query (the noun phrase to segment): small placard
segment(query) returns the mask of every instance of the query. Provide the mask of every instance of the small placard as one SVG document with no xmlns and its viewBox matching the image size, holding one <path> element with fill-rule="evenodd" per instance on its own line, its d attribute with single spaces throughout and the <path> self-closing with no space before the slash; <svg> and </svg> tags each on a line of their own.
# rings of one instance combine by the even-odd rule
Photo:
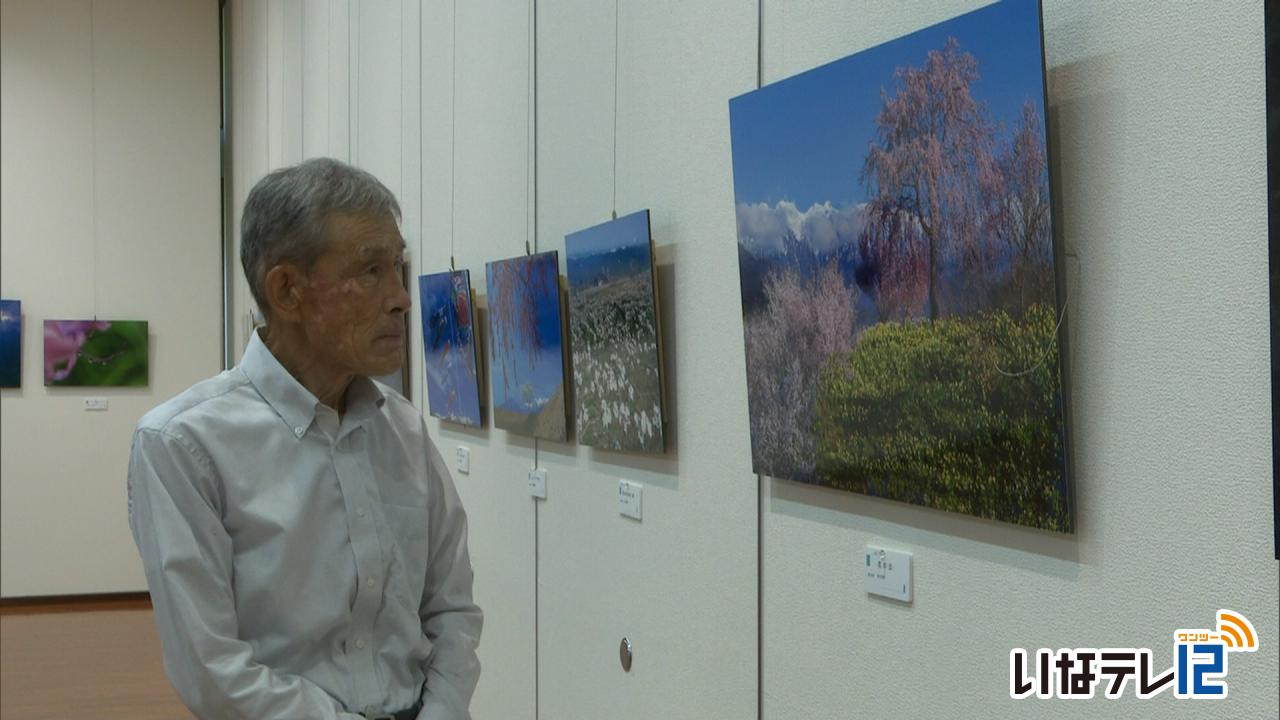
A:
<svg viewBox="0 0 1280 720">
<path fill-rule="evenodd" d="M 623 515 L 637 520 L 641 520 L 642 485 L 625 480 L 620 480 L 618 487 L 618 512 Z"/>
<path fill-rule="evenodd" d="M 109 407 L 109 401 L 105 398 L 84 398 L 84 410 L 89 411 L 106 411 Z"/>
<path fill-rule="evenodd" d="M 459 445 L 456 449 L 456 468 L 459 473 L 464 474 L 469 474 L 469 461 L 470 453 L 468 447 Z"/>
<path fill-rule="evenodd" d="M 546 486 L 547 470 L 540 468 L 529 469 L 527 480 L 529 493 L 532 497 L 546 500 Z"/>
<path fill-rule="evenodd" d="M 912 587 L 911 574 L 912 554 L 908 552 L 889 550 L 879 547 L 867 546 L 864 555 L 864 588 L 866 592 L 887 597 L 904 602 L 912 602 Z"/>
</svg>

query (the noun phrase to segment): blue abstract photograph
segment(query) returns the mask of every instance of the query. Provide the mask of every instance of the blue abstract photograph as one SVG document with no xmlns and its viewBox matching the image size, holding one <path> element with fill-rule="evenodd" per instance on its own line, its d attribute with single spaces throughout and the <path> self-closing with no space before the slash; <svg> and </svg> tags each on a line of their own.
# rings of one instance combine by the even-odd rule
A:
<svg viewBox="0 0 1280 720">
<path fill-rule="evenodd" d="M 580 444 L 607 449 L 660 453 L 664 448 L 663 419 L 663 391 L 649 211 L 644 210 L 565 236 L 568 277 L 569 319 L 574 389 L 575 425 Z"/>
<path fill-rule="evenodd" d="M 1066 533 L 1073 529 L 1066 461 L 1066 426 L 1058 341 L 1060 314 L 1051 211 L 1041 21 L 1037 0 L 1005 0 L 731 99 L 731 138 L 753 466 L 762 474 Z"/>
<path fill-rule="evenodd" d="M 480 389 L 472 296 L 468 269 L 419 276 L 419 306 L 421 310 L 424 350 L 424 358 L 429 414 L 437 418 L 473 427 L 481 427 Z"/>
<path fill-rule="evenodd" d="M 558 252 L 550 251 L 486 263 L 486 274 L 489 311 L 492 403 L 495 426 L 516 433 L 563 442 L 567 435 L 564 353 Z"/>
<path fill-rule="evenodd" d="M 0 300 L 0 388 L 17 388 L 21 386 L 21 302 L 16 300 Z"/>
</svg>

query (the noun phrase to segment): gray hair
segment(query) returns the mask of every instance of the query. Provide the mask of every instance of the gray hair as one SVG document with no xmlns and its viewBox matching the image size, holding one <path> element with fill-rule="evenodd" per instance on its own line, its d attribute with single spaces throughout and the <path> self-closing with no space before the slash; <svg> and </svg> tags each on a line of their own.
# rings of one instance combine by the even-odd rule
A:
<svg viewBox="0 0 1280 720">
<path fill-rule="evenodd" d="M 335 214 L 349 214 L 367 217 L 382 217 L 389 214 L 399 223 L 401 214 L 397 199 L 384 185 L 368 172 L 331 158 L 317 158 L 271 172 L 254 186 L 247 197 L 241 223 L 241 261 L 251 294 L 264 315 L 269 315 L 264 289 L 265 276 L 270 269 L 282 263 L 292 263 L 308 270 L 328 247 L 327 222 Z"/>
</svg>

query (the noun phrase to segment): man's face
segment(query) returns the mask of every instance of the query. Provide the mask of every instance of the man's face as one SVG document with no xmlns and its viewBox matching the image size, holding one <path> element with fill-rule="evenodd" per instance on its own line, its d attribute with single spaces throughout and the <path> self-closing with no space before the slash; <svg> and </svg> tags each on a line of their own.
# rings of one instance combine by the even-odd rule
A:
<svg viewBox="0 0 1280 720">
<path fill-rule="evenodd" d="M 328 224 L 329 246 L 312 267 L 301 289 L 301 319 L 306 338 L 316 362 L 336 372 L 367 376 L 382 376 L 398 370 L 404 364 L 405 315 L 412 303 L 402 279 L 404 242 L 392 216 L 374 217 L 340 214 L 330 218 Z"/>
</svg>

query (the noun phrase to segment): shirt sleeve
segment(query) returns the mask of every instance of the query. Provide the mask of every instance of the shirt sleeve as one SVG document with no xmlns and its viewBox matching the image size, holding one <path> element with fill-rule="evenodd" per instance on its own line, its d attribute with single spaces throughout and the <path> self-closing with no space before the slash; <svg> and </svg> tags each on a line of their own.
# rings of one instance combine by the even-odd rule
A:
<svg viewBox="0 0 1280 720">
<path fill-rule="evenodd" d="M 431 546 L 425 586 L 419 612 L 424 634 L 434 644 L 425 664 L 426 680 L 422 694 L 423 706 L 417 720 L 468 720 L 470 702 L 481 671 L 477 651 L 483 622 L 482 613 L 472 598 L 473 572 L 467 547 L 467 524 L 466 515 L 449 472 L 435 445 L 427 438 L 430 512 L 429 529 Z M 423 436 L 427 437 L 424 423 Z"/>
<path fill-rule="evenodd" d="M 221 720 L 261 720 L 305 717 L 318 720 L 351 720 L 362 717 L 344 712 L 337 701 L 316 685 L 299 676 L 277 672 L 255 661 L 251 645 L 239 638 L 232 584 L 232 542 L 221 520 L 222 498 L 209 460 L 182 437 L 162 430 L 140 428 L 135 434 L 130 458 L 128 489 L 130 525 L 143 562 L 160 638 L 166 672 L 179 696 L 197 717 Z"/>
</svg>

